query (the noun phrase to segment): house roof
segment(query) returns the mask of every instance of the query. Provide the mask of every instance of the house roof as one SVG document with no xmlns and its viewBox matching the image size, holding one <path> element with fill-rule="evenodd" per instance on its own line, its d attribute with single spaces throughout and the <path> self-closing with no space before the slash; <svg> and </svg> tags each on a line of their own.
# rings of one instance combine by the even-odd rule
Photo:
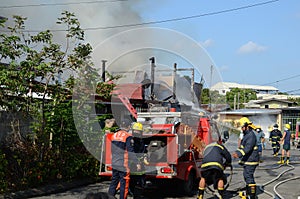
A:
<svg viewBox="0 0 300 199">
<path fill-rule="evenodd" d="M 218 82 L 218 83 L 212 86 L 211 89 L 211 90 L 226 89 L 238 88 L 243 89 L 249 89 L 265 91 L 278 91 L 278 89 L 272 86 L 264 86 L 256 85 L 242 84 L 231 82 Z"/>
<path fill-rule="evenodd" d="M 273 101 L 285 103 L 289 104 L 292 103 L 294 104 L 295 102 L 290 101 L 281 99 L 272 98 L 270 99 L 262 100 L 258 100 L 254 103 L 259 104 L 261 104 Z"/>
<path fill-rule="evenodd" d="M 279 109 L 237 109 L 239 110 L 227 111 L 220 112 L 220 114 L 233 115 L 249 116 L 252 115 L 269 114 L 280 114 L 282 111 Z"/>
<path fill-rule="evenodd" d="M 127 84 L 122 84 L 116 85 L 115 90 L 114 88 L 113 94 L 115 94 L 119 93 L 123 96 L 128 98 L 129 99 L 143 100 L 143 93 L 142 84 L 133 83 L 129 83 Z"/>
</svg>

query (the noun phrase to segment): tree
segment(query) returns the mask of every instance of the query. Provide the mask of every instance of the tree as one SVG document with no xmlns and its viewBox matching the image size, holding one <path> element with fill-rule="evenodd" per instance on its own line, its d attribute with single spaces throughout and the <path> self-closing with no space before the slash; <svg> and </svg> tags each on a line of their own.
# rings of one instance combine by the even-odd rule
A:
<svg viewBox="0 0 300 199">
<path fill-rule="evenodd" d="M 84 33 L 80 27 L 80 23 L 73 13 L 64 10 L 62 17 L 58 18 L 57 23 L 66 26 L 65 36 L 66 40 L 65 45 L 60 44 L 53 41 L 53 33 L 49 30 L 42 31 L 33 35 L 26 33 L 24 24 L 26 18 L 19 16 L 13 16 L 14 22 L 13 26 L 8 26 L 5 20 L 0 19 L 0 25 L 4 28 L 0 35 L 0 105 L 2 109 L 14 116 L 10 123 L 11 129 L 8 133 L 9 142 L 2 142 L 1 149 L 10 155 L 8 160 L 11 171 L 6 174 L 6 180 L 11 181 L 8 186 L 14 184 L 21 187 L 33 183 L 41 182 L 46 179 L 60 177 L 71 178 L 78 175 L 78 171 L 93 157 L 87 157 L 88 153 L 84 151 L 84 148 L 77 134 L 72 118 L 71 98 L 73 86 L 76 81 L 74 77 L 65 75 L 66 71 L 72 71 L 76 74 L 84 73 L 88 76 L 96 77 L 97 72 L 93 67 L 90 56 L 92 49 L 90 44 L 84 42 Z M 20 121 L 25 117 L 32 121 L 30 132 L 21 132 Z M 64 82 L 60 81 L 62 76 L 67 77 Z M 33 135 L 30 139 L 27 137 L 31 132 Z M 78 165 L 70 165 L 71 161 Z M 93 81 L 98 82 L 97 77 Z M 86 156 L 82 158 L 79 154 Z M 95 170 L 95 163 L 92 163 Z M 18 117 L 22 114 L 22 118 Z"/>
<path fill-rule="evenodd" d="M 226 100 L 228 104 L 229 104 L 231 108 L 235 109 L 236 108 L 243 108 L 245 103 L 249 102 L 251 100 L 255 100 L 257 99 L 256 92 L 250 89 L 246 89 L 234 88 L 230 90 L 232 91 L 227 92 L 226 95 Z"/>
<path fill-rule="evenodd" d="M 224 104 L 225 102 L 225 97 L 219 94 L 218 91 L 210 91 L 208 88 L 204 88 L 202 91 L 201 100 L 202 104 Z"/>
</svg>

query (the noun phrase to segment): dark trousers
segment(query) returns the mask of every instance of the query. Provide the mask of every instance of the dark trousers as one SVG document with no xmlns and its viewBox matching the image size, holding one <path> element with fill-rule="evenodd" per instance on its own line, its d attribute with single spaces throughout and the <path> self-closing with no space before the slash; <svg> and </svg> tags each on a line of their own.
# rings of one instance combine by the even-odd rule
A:
<svg viewBox="0 0 300 199">
<path fill-rule="evenodd" d="M 243 173 L 244 179 L 247 185 L 252 184 L 257 184 L 255 183 L 254 174 L 255 170 L 257 166 L 258 165 L 244 165 L 244 168 Z"/>
<path fill-rule="evenodd" d="M 274 143 L 272 143 L 273 153 L 274 154 L 278 153 L 280 149 L 280 143 L 278 142 Z"/>
<path fill-rule="evenodd" d="M 119 182 L 120 182 L 120 199 L 126 199 L 128 194 L 129 184 L 130 177 L 130 173 L 125 171 L 121 171 L 117 169 L 113 169 L 112 174 L 112 180 L 109 189 L 108 193 L 113 196 L 115 196 L 117 187 Z"/>
</svg>

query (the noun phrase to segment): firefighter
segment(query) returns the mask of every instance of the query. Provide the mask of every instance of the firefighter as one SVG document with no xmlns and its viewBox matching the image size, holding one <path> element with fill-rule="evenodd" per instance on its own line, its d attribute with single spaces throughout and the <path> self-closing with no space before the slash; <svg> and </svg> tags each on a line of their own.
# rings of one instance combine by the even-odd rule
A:
<svg viewBox="0 0 300 199">
<path fill-rule="evenodd" d="M 243 124 L 248 123 L 250 123 L 250 121 L 247 117 L 243 117 L 239 120 L 239 124 L 237 125 L 241 126 L 241 129 L 238 140 L 238 148 L 240 148 L 242 139 L 243 139 L 244 135 L 244 131 L 246 130 L 246 126 L 243 126 Z"/>
<path fill-rule="evenodd" d="M 281 157 L 280 161 L 277 163 L 281 164 L 285 164 L 283 163 L 289 164 L 290 154 L 290 145 L 291 135 L 290 128 L 290 124 L 285 124 L 283 136 L 281 139 L 281 143 L 283 143 L 283 145 Z M 286 151 L 286 156 L 287 156 L 285 160 L 284 157 L 285 159 L 285 153 Z"/>
<path fill-rule="evenodd" d="M 138 159 L 138 163 L 142 166 L 140 171 L 133 170 L 131 173 L 131 178 L 130 185 L 131 189 L 133 192 L 134 196 L 140 195 L 142 190 L 145 186 L 145 177 L 144 164 L 148 164 L 145 153 L 146 149 L 144 141 L 142 137 L 143 135 L 143 127 L 142 123 L 138 122 L 134 122 L 131 128 L 133 138 L 134 142 L 134 152 L 135 152 Z"/>
<path fill-rule="evenodd" d="M 263 131 L 260 126 L 256 126 L 256 130 L 255 128 L 256 134 L 255 134 L 256 136 L 257 142 L 256 144 L 258 148 L 259 157 L 259 161 L 262 162 L 262 156 L 263 142 L 265 135 Z"/>
<path fill-rule="evenodd" d="M 280 149 L 280 142 L 279 144 L 281 137 L 282 139 L 282 134 L 280 130 L 278 129 L 278 125 L 276 124 L 274 124 L 273 129 L 270 133 L 269 140 L 271 142 L 273 150 L 273 156 L 277 156 Z"/>
<path fill-rule="evenodd" d="M 118 183 L 120 183 L 120 199 L 126 199 L 128 194 L 129 188 L 130 172 L 129 165 L 131 161 L 136 167 L 138 172 L 141 168 L 140 164 L 138 164 L 138 160 L 134 152 L 134 141 L 132 137 L 132 134 L 128 132 L 131 124 L 129 120 L 125 120 L 117 131 L 116 131 L 112 137 L 111 151 L 112 157 L 112 178 L 111 183 L 109 187 L 108 193 L 113 196 L 115 196 Z"/>
<path fill-rule="evenodd" d="M 253 122 L 248 121 L 243 124 L 242 128 L 247 128 L 243 131 L 244 135 L 244 136 L 241 142 L 241 147 L 234 152 L 233 152 L 232 156 L 235 158 L 240 158 L 239 164 L 243 166 L 243 176 L 246 183 L 246 196 L 251 198 L 249 199 L 255 199 L 256 197 L 256 185 L 254 177 L 254 174 L 255 170 L 259 163 L 259 159 L 258 148 L 256 144 L 256 136 L 254 131 L 255 127 L 252 123 Z M 244 196 L 244 192 L 240 192 L 240 196 Z"/>
<path fill-rule="evenodd" d="M 230 166 L 232 160 L 231 155 L 222 143 L 220 139 L 218 142 L 214 143 L 208 145 L 204 150 L 203 158 L 201 168 L 201 178 L 199 184 L 198 196 L 197 199 L 202 199 L 204 194 L 205 186 L 206 185 L 214 185 L 214 189 L 218 189 L 219 198 L 223 197 L 224 190 L 224 186 L 227 182 L 226 175 L 224 174 L 224 170 L 226 166 Z"/>
</svg>

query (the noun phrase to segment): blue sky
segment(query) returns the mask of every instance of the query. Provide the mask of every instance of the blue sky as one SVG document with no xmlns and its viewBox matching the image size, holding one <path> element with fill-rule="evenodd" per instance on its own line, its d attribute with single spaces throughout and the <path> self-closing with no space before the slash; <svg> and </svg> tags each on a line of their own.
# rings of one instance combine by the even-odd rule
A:
<svg viewBox="0 0 300 199">
<path fill-rule="evenodd" d="M 212 0 L 208 1 L 200 0 L 164 0 L 160 1 L 146 0 L 141 1 L 135 0 L 108 2 L 102 2 L 95 0 L 84 0 L 80 1 L 70 0 L 61 1 L 57 0 L 48 1 L 38 0 L 25 1 L 15 0 L 1 0 L 0 15 L 8 17 L 13 14 L 19 14 L 28 17 L 27 27 L 32 30 L 42 30 L 46 28 L 57 28 L 53 23 L 60 15 L 61 11 L 68 10 L 75 13 L 78 17 L 83 28 L 112 26 L 125 24 L 146 23 L 150 21 L 159 21 L 212 13 L 221 12 L 219 14 L 197 17 L 184 20 L 175 20 L 170 22 L 153 24 L 147 26 L 167 28 L 177 31 L 186 35 L 202 45 L 213 60 L 222 77 L 223 81 L 234 82 L 245 84 L 269 85 L 277 87 L 280 91 L 292 91 L 291 94 L 300 94 L 300 1 L 296 0 L 281 0 L 272 2 L 265 0 L 252 0 L 246 1 L 230 0 L 222 1 Z M 92 44 L 100 41 L 124 29 L 114 29 L 110 30 L 86 31 L 87 38 Z M 250 6 L 265 2 L 270 2 L 263 5 L 240 9 L 241 7 Z M 64 5 L 41 5 L 44 4 L 56 4 L 61 2 L 70 4 Z M 4 6 L 24 5 L 24 7 L 6 7 Z M 230 12 L 223 12 L 230 9 L 237 9 Z M 79 4 L 71 4 L 75 1 Z M 79 3 L 84 1 L 89 3 Z"/>
<path fill-rule="evenodd" d="M 177 30 L 188 35 L 203 45 L 214 61 L 218 68 L 224 81 L 230 81 L 248 84 L 270 85 L 276 87 L 282 91 L 298 90 L 291 94 L 300 94 L 300 23 L 300 1 L 295 0 L 281 1 L 234 11 L 179 21 L 165 23 L 156 25 Z M 183 17 L 215 12 L 247 6 L 268 1 L 239 1 L 235 0 L 219 1 L 213 0 L 209 1 L 178 1 L 170 0 L 164 2 L 159 6 L 153 6 L 149 3 L 147 8 L 143 8 L 142 18 L 146 21 L 151 21 Z"/>
</svg>

